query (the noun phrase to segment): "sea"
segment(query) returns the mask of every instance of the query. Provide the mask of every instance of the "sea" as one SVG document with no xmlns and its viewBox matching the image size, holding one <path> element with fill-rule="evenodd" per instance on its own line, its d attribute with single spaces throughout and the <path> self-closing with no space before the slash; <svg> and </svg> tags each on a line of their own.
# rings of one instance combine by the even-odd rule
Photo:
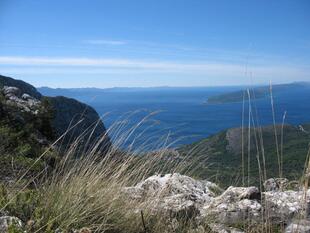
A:
<svg viewBox="0 0 310 233">
<path fill-rule="evenodd" d="M 274 119 L 276 123 L 292 124 L 297 126 L 301 124 L 310 122 L 310 88 L 296 89 L 274 94 L 273 99 L 267 98 L 236 103 L 214 104 L 208 104 L 207 101 L 209 96 L 240 90 L 241 87 L 185 87 L 127 88 L 95 89 L 91 88 L 75 89 L 58 89 L 38 88 L 42 94 L 51 96 L 62 95 L 73 98 L 88 104 L 94 108 L 102 118 L 105 125 L 109 130 L 110 136 L 115 143 L 122 147 L 139 148 L 142 150 L 155 150 L 164 147 L 170 147 L 172 148 L 196 142 L 229 128 L 239 127 L 243 124 L 248 127 L 249 118 L 252 125 L 265 125 L 272 124 Z"/>
</svg>

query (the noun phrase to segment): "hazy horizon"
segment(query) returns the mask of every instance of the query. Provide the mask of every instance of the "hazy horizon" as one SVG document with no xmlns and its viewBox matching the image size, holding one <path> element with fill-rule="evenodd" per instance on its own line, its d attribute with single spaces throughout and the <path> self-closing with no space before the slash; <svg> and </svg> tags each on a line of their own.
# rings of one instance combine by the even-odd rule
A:
<svg viewBox="0 0 310 233">
<path fill-rule="evenodd" d="M 121 88 L 128 89 L 139 89 L 158 88 L 209 88 L 232 87 L 242 87 L 251 86 L 255 87 L 262 86 L 268 86 L 271 84 L 269 83 L 261 83 L 263 84 L 247 85 L 238 84 L 234 85 L 224 85 L 204 86 L 124 86 L 104 87 L 96 87 L 92 86 L 78 87 L 69 87 L 71 86 L 65 87 L 60 87 L 54 86 L 56 87 L 50 86 L 34 86 L 39 89 L 42 88 L 61 89 L 115 89 L 113 88 L 118 89 L 116 88 L 123 89 Z M 292 81 L 294 82 L 276 83 L 272 83 L 272 85 L 292 84 L 297 83 L 310 83 L 310 81 Z"/>
</svg>

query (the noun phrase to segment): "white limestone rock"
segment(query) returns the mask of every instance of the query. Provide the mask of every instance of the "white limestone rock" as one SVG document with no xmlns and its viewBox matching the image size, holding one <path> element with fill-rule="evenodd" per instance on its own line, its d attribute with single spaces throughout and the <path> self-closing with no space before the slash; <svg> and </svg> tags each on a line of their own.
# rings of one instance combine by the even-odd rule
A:
<svg viewBox="0 0 310 233">
<path fill-rule="evenodd" d="M 286 233 L 310 233 L 310 220 L 298 219 L 293 221 L 286 227 L 285 232 Z"/>
<path fill-rule="evenodd" d="M 260 194 L 259 190 L 255 187 L 235 187 L 231 186 L 221 195 L 213 199 L 212 203 L 207 203 L 204 207 L 203 217 L 210 218 L 217 222 L 224 224 L 232 224 L 241 223 L 245 221 L 252 221 L 256 222 L 260 220 L 261 215 L 262 205 L 259 203 L 260 199 Z"/>
<path fill-rule="evenodd" d="M 221 190 L 216 184 L 206 181 L 198 181 L 187 176 L 181 175 L 177 173 L 173 174 L 167 174 L 163 176 L 157 175 L 152 176 L 132 187 L 125 188 L 124 191 L 129 197 L 144 202 L 152 202 L 152 206 L 154 206 L 155 211 L 160 211 L 164 210 L 177 215 L 182 215 L 195 216 L 199 214 L 200 210 L 204 204 L 211 202 L 216 195 L 213 190 Z"/>
<path fill-rule="evenodd" d="M 13 225 L 17 228 L 20 229 L 22 229 L 23 225 L 22 221 L 16 217 L 8 216 L 3 216 L 1 217 L 0 218 L 0 232 L 3 233 L 7 233 L 9 229 L 10 226 Z"/>
</svg>

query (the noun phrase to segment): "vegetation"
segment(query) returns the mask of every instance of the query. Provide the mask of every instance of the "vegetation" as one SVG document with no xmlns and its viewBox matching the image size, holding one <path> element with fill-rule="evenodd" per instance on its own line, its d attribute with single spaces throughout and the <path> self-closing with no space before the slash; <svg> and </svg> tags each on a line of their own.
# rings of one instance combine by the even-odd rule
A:
<svg viewBox="0 0 310 233">
<path fill-rule="evenodd" d="M 261 186 L 261 181 L 271 177 L 285 177 L 290 180 L 301 179 L 304 174 L 305 162 L 309 160 L 307 156 L 310 138 L 310 123 L 299 127 L 286 125 L 226 130 L 199 142 L 173 150 L 165 148 L 147 153 L 143 149 L 134 151 L 130 145 L 127 152 L 120 150 L 140 124 L 129 129 L 125 127 L 127 121 L 115 124 L 115 135 L 114 145 L 103 151 L 98 149 L 107 139 L 107 134 L 92 141 L 93 128 L 89 127 L 64 150 L 59 150 L 59 154 L 50 148 L 51 142 L 59 140 L 55 136 L 52 123 L 54 113 L 51 107 L 50 99 L 41 98 L 40 108 L 36 114 L 21 111 L 15 106 L 6 104 L 4 98 L 0 93 L 0 181 L 0 211 L 19 218 L 26 224 L 25 228 L 26 232 L 44 232 L 53 233 L 57 230 L 67 232 L 77 229 L 84 229 L 79 232 L 134 233 L 167 233 L 173 232 L 188 233 L 211 232 L 206 219 L 197 231 L 197 220 L 185 214 L 174 215 L 163 210 L 153 212 L 160 204 L 156 196 L 144 197 L 143 202 L 126 198 L 125 188 L 134 185 L 152 175 L 177 172 L 201 179 L 212 181 L 224 187 L 231 185 L 245 186 L 252 185 Z M 262 221 L 262 226 L 246 223 L 234 226 L 247 232 L 275 232 L 281 232 L 281 226 Z M 19 227 L 13 224 L 9 229 L 9 233 L 21 233 Z M 214 193 L 220 194 L 222 190 L 216 189 Z M 307 178 L 302 181 L 308 183 Z"/>
<path fill-rule="evenodd" d="M 197 225 L 196 220 L 183 216 L 167 218 L 166 213 L 154 213 L 154 209 L 159 203 L 153 197 L 149 197 L 142 203 L 134 199 L 125 198 L 124 188 L 135 184 L 153 174 L 158 173 L 179 172 L 187 174 L 193 174 L 197 177 L 218 180 L 224 185 L 233 184 L 228 178 L 235 171 L 240 173 L 240 156 L 233 153 L 236 148 L 232 148 L 227 137 L 227 132 L 223 132 L 193 145 L 184 147 L 172 156 L 170 150 L 165 149 L 148 153 L 142 152 L 143 156 L 133 156 L 133 154 L 141 154 L 141 151 L 126 152 L 117 150 L 118 144 L 112 148 L 103 156 L 91 148 L 81 150 L 78 140 L 60 157 L 62 157 L 48 177 L 41 177 L 38 186 L 28 186 L 29 182 L 34 181 L 34 177 L 30 178 L 28 184 L 19 185 L 8 188 L 2 186 L 0 190 L 0 209 L 6 211 L 27 223 L 26 229 L 30 232 L 54 232 L 57 228 L 67 232 L 73 229 L 88 229 L 94 232 L 118 233 L 169 232 L 211 232 L 208 226 L 200 225 L 200 231 L 194 230 Z M 283 156 L 283 164 L 287 165 L 286 159 L 296 154 L 303 154 L 303 148 L 309 140 L 307 134 L 292 126 L 285 126 L 284 131 L 286 135 L 283 148 L 288 157 Z M 271 176 L 276 175 L 276 158 L 272 136 L 272 128 L 268 127 L 262 129 L 266 141 L 265 146 L 266 157 L 270 153 L 271 160 L 266 159 L 266 170 L 271 172 Z M 253 226 L 244 224 L 240 227 L 248 232 L 261 232 L 267 227 Z M 251 160 L 251 177 L 257 172 L 255 156 Z M 280 232 L 279 226 L 268 226 L 269 232 Z M 300 162 L 305 157 L 296 158 L 297 163 L 289 166 L 302 166 Z M 11 227 L 11 232 L 18 232 L 18 228 Z M 304 130 L 310 129 L 305 124 Z M 128 136 L 119 135 L 120 139 Z M 253 128 L 252 138 L 256 132 Z M 282 173 L 290 172 L 289 168 Z M 256 179 L 249 181 L 256 183 Z M 30 166 L 34 165 L 39 162 L 34 162 Z M 117 143 L 123 143 L 122 139 Z M 236 145 L 241 142 L 237 140 Z"/>
<path fill-rule="evenodd" d="M 0 92 L 0 153 L 1 157 L 0 164 L 0 178 L 7 177 L 16 178 L 33 164 L 36 159 L 40 156 L 48 145 L 48 140 L 53 140 L 54 138 L 53 130 L 51 124 L 51 120 L 53 116 L 53 113 L 47 100 L 42 98 L 42 104 L 37 114 L 30 113 L 21 111 L 16 107 L 5 103 L 4 98 Z M 31 166 L 31 175 L 41 171 L 50 158 L 51 159 L 55 156 L 49 153 L 50 157 L 45 160 L 41 160 L 33 166 Z"/>
<path fill-rule="evenodd" d="M 153 214 L 157 204 L 152 198 L 142 203 L 135 200 L 130 201 L 125 198 L 124 187 L 131 186 L 148 177 L 150 174 L 168 172 L 167 168 L 161 166 L 163 157 L 166 157 L 166 150 L 147 153 L 142 156 L 137 156 L 111 148 L 103 157 L 92 149 L 85 152 L 86 157 L 82 155 L 77 142 L 63 155 L 61 160 L 47 179 L 42 178 L 39 186 L 34 189 L 26 186 L 20 188 L 7 190 L 2 186 L 0 197 L 1 203 L 0 208 L 21 219 L 25 222 L 32 222 L 31 226 L 27 226 L 30 232 L 53 232 L 57 229 L 61 229 L 66 232 L 72 229 L 80 229 L 85 226 L 95 232 L 121 233 L 125 232 L 129 233 L 146 232 L 160 232 L 191 232 L 194 223 L 193 219 L 181 219 L 177 226 L 171 219 L 167 219 L 164 214 Z M 171 160 L 166 162 L 167 167 L 171 168 L 170 172 L 183 165 Z M 131 153 L 141 153 L 137 151 Z"/>
<path fill-rule="evenodd" d="M 280 177 L 278 160 L 277 155 L 277 147 L 275 139 L 274 130 L 272 126 L 250 129 L 250 144 L 248 144 L 248 127 L 243 130 L 244 138 L 244 147 L 242 148 L 242 129 L 240 128 L 227 130 L 196 143 L 182 147 L 178 150 L 182 156 L 186 157 L 189 162 L 195 160 L 196 169 L 193 170 L 193 176 L 214 181 L 224 187 L 231 185 L 260 185 L 260 175 L 259 164 L 261 169 L 261 173 L 266 175 L 263 180 L 273 177 Z M 310 124 L 304 124 L 301 129 L 295 126 L 287 125 L 283 126 L 283 141 L 282 146 L 278 145 L 281 156 L 281 172 L 286 179 L 293 180 L 299 179 L 303 173 L 309 145 L 310 137 Z M 277 136 L 280 143 L 281 136 L 281 126 L 277 126 Z M 242 162 L 242 149 L 244 155 L 244 161 Z M 262 140 L 258 139 L 261 135 Z M 228 138 L 230 134 L 232 138 Z"/>
</svg>

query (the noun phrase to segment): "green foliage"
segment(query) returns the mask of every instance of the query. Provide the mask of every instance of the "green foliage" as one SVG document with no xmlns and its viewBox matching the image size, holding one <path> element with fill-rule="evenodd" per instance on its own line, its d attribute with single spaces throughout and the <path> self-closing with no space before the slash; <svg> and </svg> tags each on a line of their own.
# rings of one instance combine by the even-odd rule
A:
<svg viewBox="0 0 310 233">
<path fill-rule="evenodd" d="M 193 144 L 182 147 L 178 151 L 183 155 L 187 155 L 189 163 L 192 161 L 197 161 L 196 166 L 197 169 L 190 175 L 200 178 L 211 180 L 224 187 L 231 185 L 242 185 L 242 159 L 241 148 L 238 153 L 229 149 L 229 143 L 226 136 L 227 131 L 224 131 L 209 138 Z M 251 141 L 250 154 L 248 154 L 247 140 L 245 138 L 244 157 L 244 167 L 243 167 L 246 177 L 249 173 L 251 178 L 245 177 L 245 184 L 260 186 L 259 168 L 258 164 L 260 164 L 262 174 L 266 174 L 266 178 L 279 177 L 279 167 L 273 127 L 262 127 L 263 147 L 256 145 L 254 134 L 259 132 L 251 130 Z M 309 146 L 310 134 L 303 132 L 296 127 L 290 126 L 285 126 L 283 136 L 283 155 L 282 159 L 283 163 L 283 177 L 293 180 L 298 180 L 302 176 Z M 235 136 L 236 144 L 241 145 L 241 133 Z M 279 150 L 281 155 L 280 129 L 278 128 L 278 132 Z M 304 129 L 308 130 L 308 125 L 303 125 Z M 266 162 L 264 167 L 263 158 Z M 257 162 L 259 158 L 260 163 Z M 248 170 L 248 164 L 250 165 Z"/>
<path fill-rule="evenodd" d="M 37 116 L 37 122 L 39 131 L 49 139 L 53 139 L 55 135 L 52 125 L 52 121 L 54 117 L 54 111 L 53 109 L 50 101 L 49 98 L 45 97 L 44 96 L 41 100 L 41 104 L 39 112 Z"/>
<path fill-rule="evenodd" d="M 7 206 L 6 209 L 12 216 L 16 216 L 24 222 L 26 222 L 31 219 L 35 212 L 36 207 L 37 208 L 39 200 L 39 195 L 37 191 L 33 190 L 27 190 L 25 191 L 19 192 L 14 196 L 10 199 L 10 201 Z"/>
<path fill-rule="evenodd" d="M 14 224 L 11 224 L 8 228 L 8 233 L 24 233 L 24 232 L 20 227 L 13 223 Z"/>
<path fill-rule="evenodd" d="M 52 125 L 53 113 L 49 100 L 47 98 L 43 98 L 37 114 L 19 111 L 21 110 L 17 107 L 6 104 L 3 96 L 0 92 L 0 154 L 1 158 L 0 163 L 0 178 L 2 175 L 9 176 L 16 176 L 24 171 L 32 165 L 29 176 L 34 173 L 38 172 L 44 168 L 44 163 L 50 164 L 50 163 L 54 164 L 57 156 L 54 152 L 49 152 L 47 158 L 43 158 L 34 165 L 33 164 L 35 160 L 46 150 L 46 145 L 41 143 L 44 139 L 53 140 L 54 136 Z"/>
</svg>

